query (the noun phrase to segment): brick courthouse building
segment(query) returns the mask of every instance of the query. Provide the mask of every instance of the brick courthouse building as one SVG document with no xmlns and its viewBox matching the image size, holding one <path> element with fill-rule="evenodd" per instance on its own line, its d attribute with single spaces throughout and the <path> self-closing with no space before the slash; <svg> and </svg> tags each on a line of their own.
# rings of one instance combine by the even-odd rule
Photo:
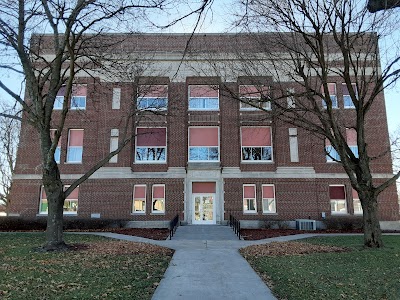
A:
<svg viewBox="0 0 400 300">
<path fill-rule="evenodd" d="M 121 120 L 134 104 L 137 110 L 128 131 L 136 135 L 133 141 L 73 192 L 66 200 L 65 215 L 74 218 L 97 218 L 130 220 L 132 226 L 163 226 L 177 214 L 187 224 L 223 224 L 232 213 L 247 226 L 259 226 L 266 220 L 287 220 L 304 219 L 321 220 L 328 218 L 362 216 L 361 205 L 341 166 L 327 157 L 324 150 L 325 142 L 303 130 L 280 122 L 273 115 L 274 107 L 269 103 L 262 103 L 266 112 L 242 103 L 232 97 L 232 92 L 257 104 L 260 100 L 260 93 L 269 94 L 276 83 L 268 73 L 251 78 L 232 68 L 223 75 L 215 73 L 212 68 L 224 59 L 229 67 L 238 62 L 233 50 L 238 44 L 243 51 L 257 52 L 247 36 L 219 34 L 195 35 L 184 59 L 182 59 L 188 36 L 177 34 L 162 35 L 149 34 L 125 37 L 113 51 L 129 64 L 117 77 L 92 70 L 92 78 L 83 72 L 78 73 L 71 106 L 56 154 L 63 181 L 66 185 L 80 176 L 117 145 L 123 131 Z M 9 213 L 23 217 L 41 217 L 47 215 L 47 198 L 41 186 L 41 164 L 37 132 L 23 121 Z M 378 154 L 389 146 L 389 140 L 383 92 L 374 103 L 366 131 L 371 153 Z M 381 221 L 397 221 L 399 217 L 396 188 L 391 186 L 379 196 L 379 216 Z M 350 119 L 354 111 L 346 88 L 338 78 L 332 77 L 329 85 L 340 112 Z M 375 180 L 379 181 L 392 175 L 392 162 L 389 154 L 371 162 Z M 61 89 L 54 108 L 55 121 L 63 100 L 63 90 Z M 349 144 L 355 143 L 355 134 L 349 128 L 346 133 Z M 42 53 L 51 56 L 51 47 L 41 46 Z M 288 88 L 295 88 L 290 82 L 286 82 Z M 288 99 L 289 108 L 293 103 Z"/>
</svg>

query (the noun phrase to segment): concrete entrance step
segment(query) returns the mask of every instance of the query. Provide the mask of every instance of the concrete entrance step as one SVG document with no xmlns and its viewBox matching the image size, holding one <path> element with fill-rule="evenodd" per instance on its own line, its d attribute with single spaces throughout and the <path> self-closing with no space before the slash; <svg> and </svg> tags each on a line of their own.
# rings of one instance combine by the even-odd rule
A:
<svg viewBox="0 0 400 300">
<path fill-rule="evenodd" d="M 172 239 L 175 240 L 238 240 L 238 237 L 234 233 L 231 227 L 222 225 L 188 225 L 186 226 L 179 226 L 177 229 L 175 234 Z"/>
</svg>

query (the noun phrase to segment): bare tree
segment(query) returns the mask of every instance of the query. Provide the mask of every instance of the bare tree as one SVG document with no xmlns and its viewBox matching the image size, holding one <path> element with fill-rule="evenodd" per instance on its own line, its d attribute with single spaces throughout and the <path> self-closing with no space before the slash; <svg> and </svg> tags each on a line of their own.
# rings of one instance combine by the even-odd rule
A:
<svg viewBox="0 0 400 300">
<path fill-rule="evenodd" d="M 398 0 L 369 0 L 367 4 L 367 7 L 370 12 L 373 13 L 384 10 L 391 9 L 395 8 L 400 7 L 400 1 Z"/>
<path fill-rule="evenodd" d="M 12 182 L 12 176 L 14 173 L 15 164 L 16 160 L 16 154 L 18 143 L 19 138 L 20 122 L 12 118 L 0 117 L 0 203 L 2 202 L 5 206 L 9 205 L 10 201 L 10 194 Z M 2 107 L 2 111 L 14 115 L 18 115 L 17 109 L 3 104 Z"/>
<path fill-rule="evenodd" d="M 386 68 L 382 70 L 379 62 L 378 42 L 390 19 L 385 15 L 385 19 L 372 16 L 355 0 L 331 1 L 312 0 L 256 1 L 241 1 L 238 25 L 252 36 L 258 57 L 239 53 L 243 69 L 249 76 L 265 75 L 273 78 L 273 96 L 264 100 L 273 102 L 273 116 L 282 121 L 304 129 L 321 139 L 321 149 L 326 141 L 331 146 L 325 147 L 326 155 L 342 166 L 349 178 L 352 186 L 358 193 L 363 209 L 364 235 L 364 244 L 368 247 L 383 247 L 378 216 L 378 195 L 400 177 L 399 171 L 392 177 L 380 181 L 373 178 L 371 166 L 372 161 L 383 158 L 390 162 L 390 142 L 382 143 L 381 152 L 377 153 L 369 147 L 367 136 L 368 123 L 375 119 L 374 110 L 382 99 L 382 90 L 398 79 L 398 58 L 389 61 Z M 350 109 L 338 109 L 336 93 L 331 88 L 329 82 L 343 82 L 343 88 L 347 91 L 346 104 Z M 346 128 L 356 132 L 356 149 L 346 142 Z M 288 106 L 287 97 L 293 99 L 295 105 Z M 372 33 L 378 29 L 382 32 Z M 265 35 L 261 32 L 272 32 Z"/>
<path fill-rule="evenodd" d="M 111 39 L 103 33 L 110 31 L 115 32 L 115 28 L 131 31 L 134 26 L 141 23 L 153 24 L 152 17 L 157 21 L 162 12 L 177 8 L 186 1 L 158 0 L 133 0 L 119 1 L 97 0 L 58 1 L 42 0 L 23 0 L 15 1 L 7 0 L 0 3 L 0 45 L 5 53 L 17 56 L 19 66 L 4 64 L 0 67 L 22 74 L 25 79 L 25 98 L 16 93 L 0 80 L 0 87 L 22 106 L 23 112 L 22 119 L 37 130 L 40 140 L 43 185 L 48 198 L 47 243 L 43 248 L 53 250 L 65 248 L 63 237 L 63 207 L 65 199 L 71 192 L 124 147 L 132 138 L 131 129 L 134 106 L 121 122 L 123 128 L 117 148 L 92 166 L 82 177 L 75 181 L 64 192 L 59 170 L 54 156 L 68 113 L 71 102 L 72 92 L 78 72 L 93 76 L 93 72 L 101 73 L 106 68 L 112 66 L 114 70 L 118 68 L 117 61 L 113 59 L 113 48 L 118 46 L 124 40 Z M 178 22 L 183 18 L 194 15 L 199 19 L 212 1 L 208 0 L 195 1 L 197 7 L 190 9 L 190 5 L 186 6 L 186 13 L 165 26 Z M 57 94 L 62 87 L 64 91 L 64 100 L 60 114 L 55 116 L 53 109 Z M 3 113 L 1 115 L 16 119 L 21 118 L 12 114 Z M 52 127 L 56 129 L 54 136 L 50 136 Z M 38 32 L 44 32 L 47 34 L 33 34 Z"/>
</svg>

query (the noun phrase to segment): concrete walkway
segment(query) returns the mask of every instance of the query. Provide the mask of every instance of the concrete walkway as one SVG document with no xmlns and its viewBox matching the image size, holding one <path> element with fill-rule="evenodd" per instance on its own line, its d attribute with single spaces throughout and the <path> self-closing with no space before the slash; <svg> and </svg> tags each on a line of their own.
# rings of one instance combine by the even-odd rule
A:
<svg viewBox="0 0 400 300">
<path fill-rule="evenodd" d="M 103 236 L 124 240 L 149 243 L 171 248 L 175 250 L 172 260 L 152 299 L 157 300 L 174 300 L 178 299 L 203 300 L 231 299 L 235 300 L 276 299 L 269 289 L 247 262 L 239 253 L 237 249 L 251 245 L 268 243 L 274 241 L 287 241 L 310 237 L 315 235 L 307 234 L 281 237 L 255 241 L 247 241 L 239 240 L 230 227 L 214 225 L 191 225 L 178 227 L 177 231 L 172 240 L 157 241 L 144 238 L 110 233 L 94 233 Z"/>
</svg>

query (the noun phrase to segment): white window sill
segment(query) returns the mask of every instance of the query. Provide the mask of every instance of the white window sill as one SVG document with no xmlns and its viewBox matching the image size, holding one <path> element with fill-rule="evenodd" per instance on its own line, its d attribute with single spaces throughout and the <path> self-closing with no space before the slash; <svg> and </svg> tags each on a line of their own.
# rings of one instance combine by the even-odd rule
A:
<svg viewBox="0 0 400 300">
<path fill-rule="evenodd" d="M 159 165 L 163 164 L 167 164 L 167 162 L 165 161 L 136 161 L 132 164 L 144 165 L 142 164 L 159 164 Z"/>
<path fill-rule="evenodd" d="M 250 215 L 258 215 L 258 212 L 254 211 L 244 211 L 243 214 Z"/>
<path fill-rule="evenodd" d="M 363 212 L 354 212 L 354 216 L 358 216 L 362 217 L 363 216 Z"/>
<path fill-rule="evenodd" d="M 63 216 L 78 216 L 78 213 L 63 213 Z M 39 213 L 35 215 L 38 217 L 46 217 L 49 215 L 46 213 Z"/>
<path fill-rule="evenodd" d="M 349 107 L 344 107 L 344 109 L 355 109 L 355 107 L 353 106 Z"/>
<path fill-rule="evenodd" d="M 345 216 L 350 214 L 347 212 L 332 212 L 331 210 L 331 215 L 334 216 L 332 215 L 339 216 Z"/>
<path fill-rule="evenodd" d="M 189 108 L 188 110 L 189 112 L 194 111 L 217 111 L 221 110 L 219 108 L 217 109 L 210 109 L 206 108 L 202 109 L 197 109 Z"/>
<path fill-rule="evenodd" d="M 274 162 L 274 161 L 258 160 L 242 160 L 241 163 L 246 164 L 257 164 L 261 163 L 266 164 L 273 164 Z"/>
<path fill-rule="evenodd" d="M 132 212 L 131 215 L 146 215 L 146 212 Z"/>
<path fill-rule="evenodd" d="M 278 215 L 278 213 L 274 212 L 263 212 L 262 215 Z"/>
<path fill-rule="evenodd" d="M 272 111 L 272 109 L 270 108 L 240 108 L 240 111 L 262 111 L 260 112 L 265 111 Z"/>
<path fill-rule="evenodd" d="M 81 162 L 65 162 L 65 164 L 72 164 L 70 165 L 75 164 L 82 164 L 82 160 Z"/>
<path fill-rule="evenodd" d="M 72 107 L 68 110 L 86 110 L 86 107 Z"/>
</svg>

